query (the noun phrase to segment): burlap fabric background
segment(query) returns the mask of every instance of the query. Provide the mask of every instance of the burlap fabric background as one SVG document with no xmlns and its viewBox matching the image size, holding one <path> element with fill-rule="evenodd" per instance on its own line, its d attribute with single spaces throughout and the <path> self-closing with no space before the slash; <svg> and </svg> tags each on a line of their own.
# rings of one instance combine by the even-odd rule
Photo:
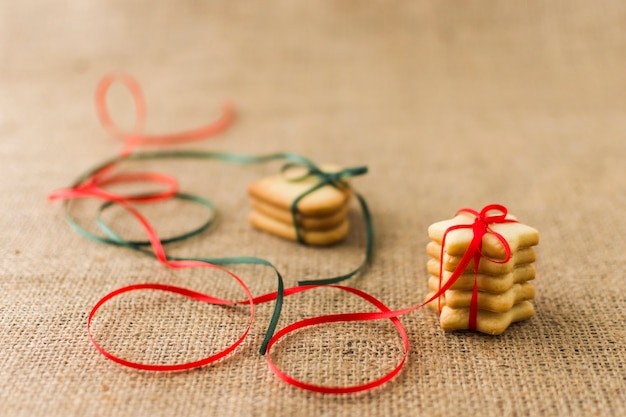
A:
<svg viewBox="0 0 626 417">
<path fill-rule="evenodd" d="M 369 2 L 349 1 L 297 2 L 100 1 L 3 2 L 0 8 L 0 141 L 2 201 L 0 260 L 0 415 L 9 416 L 329 415 L 334 416 L 419 415 L 622 415 L 626 414 L 625 284 L 626 9 L 620 1 L 496 2 Z M 61 205 L 46 202 L 47 193 L 67 185 L 83 171 L 122 149 L 99 126 L 93 108 L 93 92 L 100 77 L 113 69 L 135 74 L 147 92 L 149 132 L 179 131 L 213 120 L 225 98 L 234 101 L 239 115 L 234 127 L 220 137 L 185 148 L 259 153 L 296 151 L 317 161 L 369 166 L 371 173 L 353 181 L 371 205 L 376 231 L 375 258 L 369 271 L 348 283 L 371 293 L 395 309 L 417 304 L 426 295 L 426 227 L 466 206 L 478 209 L 488 203 L 501 203 L 542 233 L 538 250 L 536 316 L 497 337 L 462 332 L 446 334 L 438 327 L 436 315 L 425 308 L 402 318 L 412 342 L 407 365 L 396 379 L 377 390 L 349 396 L 325 396 L 295 389 L 275 378 L 257 352 L 272 306 L 260 306 L 249 337 L 233 354 L 216 364 L 188 372 L 156 374 L 126 369 L 105 359 L 90 345 L 85 328 L 88 311 L 101 296 L 121 286 L 142 282 L 167 282 L 234 299 L 243 297 L 241 290 L 219 273 L 203 271 L 173 271 L 140 254 L 87 241 L 65 224 Z M 292 286 L 298 279 L 328 276 L 354 268 L 361 260 L 364 237 L 356 205 L 351 214 L 354 226 L 345 243 L 329 249 L 306 248 L 254 231 L 247 225 L 247 183 L 277 171 L 279 164 L 243 167 L 214 162 L 160 161 L 133 167 L 168 172 L 180 179 L 182 189 L 213 199 L 220 209 L 219 223 L 207 233 L 169 249 L 172 254 L 203 256 L 255 255 L 274 261 Z M 230 344 L 241 332 L 249 314 L 245 308 L 220 309 L 166 294 L 136 292 L 107 304 L 93 327 L 103 346 L 129 359 L 163 363 L 196 359 Z M 401 342 L 389 322 L 310 328 L 285 339 L 273 350 L 276 361 L 286 370 L 307 381 L 332 385 L 362 383 L 391 370 L 401 357 Z M 324 290 L 288 299 L 280 325 L 313 315 L 371 309 L 347 294 Z M 206 213 L 175 201 L 146 211 L 163 236 L 195 226 Z M 260 267 L 235 267 L 257 295 L 276 288 L 272 272 Z M 132 125 L 132 105 L 120 88 L 112 92 L 112 110 L 122 125 Z M 141 235 L 130 218 L 114 208 L 104 216 L 128 236 Z M 76 204 L 75 213 L 92 229 L 95 204 Z"/>
</svg>

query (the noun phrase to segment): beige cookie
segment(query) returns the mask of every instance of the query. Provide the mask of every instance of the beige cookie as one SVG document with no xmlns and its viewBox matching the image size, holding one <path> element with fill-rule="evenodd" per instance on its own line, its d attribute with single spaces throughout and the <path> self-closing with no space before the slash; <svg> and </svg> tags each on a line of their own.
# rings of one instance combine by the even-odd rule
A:
<svg viewBox="0 0 626 417">
<path fill-rule="evenodd" d="M 534 262 L 536 259 L 536 254 L 534 248 L 528 247 L 519 250 L 512 254 L 511 259 L 505 263 L 499 263 L 493 262 L 485 258 L 481 258 L 479 262 L 479 272 L 484 274 L 493 275 L 501 275 L 511 272 L 516 266 Z M 445 270 L 454 272 L 460 262 L 463 256 L 453 256 L 444 253 L 443 266 Z M 437 264 L 440 260 L 441 246 L 434 242 L 427 243 L 427 253 Z M 473 271 L 473 260 L 468 265 L 465 271 Z M 438 271 L 439 266 L 436 267 Z"/>
<path fill-rule="evenodd" d="M 349 204 L 344 204 L 335 212 L 321 216 L 307 216 L 300 214 L 297 215 L 297 219 L 298 225 L 302 228 L 310 230 L 326 230 L 334 228 L 345 221 L 349 208 Z M 275 219 L 289 225 L 293 225 L 293 217 L 291 211 L 283 209 L 255 198 L 251 198 L 251 205 L 254 210 L 260 213 Z"/>
<path fill-rule="evenodd" d="M 539 234 L 537 230 L 522 223 L 514 222 L 512 223 L 498 223 L 489 225 L 490 229 L 502 235 L 509 245 L 512 253 L 517 251 L 521 248 L 526 248 L 537 245 L 539 241 Z M 451 231 L 446 236 L 446 252 L 453 256 L 461 256 L 466 252 L 473 237 L 473 231 L 471 227 L 469 228 L 463 228 Z M 451 219 L 442 221 L 432 224 L 428 229 L 429 238 L 441 245 L 444 234 L 447 229 L 452 226 L 464 224 L 471 225 L 476 218 L 470 214 L 462 213 Z M 497 237 L 491 233 L 488 233 L 483 236 L 482 243 L 482 251 L 485 255 L 498 259 L 503 259 L 505 256 L 505 247 Z M 516 219 L 510 215 L 506 217 L 510 219 Z"/>
<path fill-rule="evenodd" d="M 500 334 L 506 330 L 511 323 L 528 319 L 534 315 L 534 308 L 531 302 L 527 301 L 523 301 L 513 306 L 507 313 L 498 313 L 482 310 L 478 310 L 477 315 L 476 330 L 486 334 L 495 335 Z M 456 309 L 445 306 L 442 310 L 440 317 L 440 324 L 443 330 L 450 331 L 468 329 L 469 313 L 469 308 L 460 308 Z"/>
<path fill-rule="evenodd" d="M 535 297 L 535 287 L 529 283 L 516 284 L 510 289 L 503 293 L 495 294 L 479 291 L 477 295 L 478 309 L 500 313 L 504 313 L 510 310 L 516 304 L 522 301 L 530 300 Z M 472 291 L 448 290 L 445 294 L 441 304 L 453 308 L 470 308 L 472 296 Z M 438 289 L 438 283 L 429 281 L 429 289 L 431 290 L 426 299 L 428 299 L 434 295 Z M 432 309 L 438 310 L 438 302 L 435 300 L 427 305 Z"/>
<path fill-rule="evenodd" d="M 320 179 L 316 175 L 301 176 L 306 174 L 306 170 L 302 167 L 294 167 L 286 172 L 267 177 L 254 182 L 248 186 L 248 192 L 251 197 L 284 210 L 290 210 L 293 203 L 298 197 L 320 183 Z M 346 205 L 351 195 L 351 190 L 347 187 L 338 188 L 331 185 L 325 185 L 302 198 L 297 205 L 298 213 L 308 216 L 320 216 L 329 215 L 336 212 Z M 336 166 L 325 165 L 321 168 L 328 172 L 336 172 L 341 169 Z M 290 182 L 290 179 L 299 178 Z"/>
<path fill-rule="evenodd" d="M 254 210 L 249 213 L 249 221 L 252 226 L 263 231 L 291 240 L 297 240 L 296 231 L 294 227 Z M 313 245 L 330 245 L 343 240 L 348 233 L 349 229 L 349 223 L 347 219 L 334 228 L 320 231 L 318 230 L 309 230 L 301 228 L 299 229 L 301 236 L 305 243 Z"/>
<path fill-rule="evenodd" d="M 535 266 L 531 263 L 515 266 L 511 272 L 501 275 L 494 275 L 478 274 L 475 276 L 473 272 L 466 272 L 459 276 L 450 289 L 454 290 L 471 291 L 476 280 L 479 291 L 494 293 L 502 293 L 508 290 L 516 284 L 529 281 L 535 279 Z M 430 274 L 429 283 L 431 287 L 431 281 L 436 284 L 438 289 L 439 277 L 439 262 L 431 260 L 427 264 L 428 273 Z M 442 284 L 447 282 L 452 275 L 451 271 L 443 271 Z"/>
</svg>

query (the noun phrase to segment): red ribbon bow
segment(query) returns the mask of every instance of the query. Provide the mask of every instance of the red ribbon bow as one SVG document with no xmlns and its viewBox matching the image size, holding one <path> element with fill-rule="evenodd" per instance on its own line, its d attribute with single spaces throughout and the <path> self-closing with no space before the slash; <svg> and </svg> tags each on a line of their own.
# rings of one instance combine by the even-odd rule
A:
<svg viewBox="0 0 626 417">
<path fill-rule="evenodd" d="M 468 213 L 475 216 L 473 224 L 461 224 L 452 226 L 446 229 L 443 236 L 441 245 L 439 279 L 439 289 L 435 295 L 438 299 L 439 312 L 441 309 L 440 296 L 456 282 L 466 269 L 472 259 L 474 262 L 474 281 L 470 307 L 468 327 L 472 330 L 476 330 L 477 315 L 478 309 L 478 294 L 477 277 L 479 269 L 480 258 L 482 257 L 491 262 L 502 264 L 508 262 L 511 258 L 511 250 L 509 244 L 503 236 L 493 230 L 490 226 L 491 224 L 510 223 L 518 222 L 513 219 L 507 219 L 508 210 L 505 206 L 497 204 L 491 204 L 486 206 L 479 212 L 469 208 L 462 208 L 454 215 L 456 216 L 462 213 Z M 442 286 L 444 255 L 446 239 L 447 235 L 452 231 L 460 229 L 471 229 L 474 233 L 471 241 L 459 264 L 455 269 L 445 285 Z M 505 252 L 505 256 L 502 260 L 490 258 L 482 253 L 482 243 L 483 237 L 488 233 L 494 235 L 503 245 Z M 496 212 L 497 214 L 490 214 L 490 212 Z"/>
</svg>

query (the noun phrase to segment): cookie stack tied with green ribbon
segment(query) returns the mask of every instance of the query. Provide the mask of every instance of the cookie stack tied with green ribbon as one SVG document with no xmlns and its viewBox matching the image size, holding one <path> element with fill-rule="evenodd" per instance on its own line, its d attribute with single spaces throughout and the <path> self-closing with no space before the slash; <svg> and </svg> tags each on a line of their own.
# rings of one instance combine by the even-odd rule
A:
<svg viewBox="0 0 626 417">
<path fill-rule="evenodd" d="M 352 193 L 349 187 L 338 184 L 321 184 L 322 179 L 316 175 L 309 173 L 308 168 L 301 166 L 292 166 L 278 174 L 260 179 L 249 185 L 248 190 L 252 209 L 249 216 L 250 225 L 258 229 L 291 240 L 300 240 L 304 243 L 312 245 L 330 245 L 339 242 L 345 238 L 349 230 L 349 222 L 347 216 Z M 322 165 L 324 172 L 339 172 L 342 168 L 332 165 Z"/>
<path fill-rule="evenodd" d="M 539 243 L 539 234 L 536 229 L 518 222 L 490 224 L 488 231 L 482 238 L 482 244 L 476 256 L 463 270 L 455 273 L 474 236 L 472 227 L 453 229 L 458 225 L 471 225 L 475 218 L 467 213 L 459 213 L 454 218 L 432 224 L 427 230 L 431 241 L 427 245 L 429 279 L 428 284 L 430 292 L 426 299 L 431 299 L 455 274 L 456 281 L 441 296 L 427 305 L 435 311 L 440 311 L 440 325 L 445 331 L 471 329 L 470 311 L 474 288 L 477 287 L 475 326 L 474 330 L 494 335 L 504 332 L 511 323 L 528 319 L 534 315 L 534 308 L 531 302 L 535 297 L 535 287 L 531 282 L 535 277 L 534 262 L 537 256 L 533 247 Z M 490 231 L 498 233 L 508 243 L 510 259 L 506 262 L 507 252 L 504 243 Z M 513 216 L 507 215 L 507 220 L 516 220 Z M 476 273 L 474 262 L 479 259 Z M 445 234 L 445 248 L 441 246 Z"/>
</svg>

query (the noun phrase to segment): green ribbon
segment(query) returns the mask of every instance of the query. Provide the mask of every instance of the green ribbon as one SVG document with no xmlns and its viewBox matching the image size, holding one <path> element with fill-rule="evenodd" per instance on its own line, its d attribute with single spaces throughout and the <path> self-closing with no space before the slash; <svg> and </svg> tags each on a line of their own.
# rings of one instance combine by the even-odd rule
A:
<svg viewBox="0 0 626 417">
<path fill-rule="evenodd" d="M 290 207 L 298 241 L 304 245 L 297 221 L 297 204 L 302 198 L 327 185 L 342 189 L 350 188 L 359 202 L 363 216 L 367 239 L 365 257 L 361 264 L 349 273 L 331 278 L 299 281 L 297 285 L 324 285 L 335 284 L 348 279 L 364 269 L 370 262 L 373 251 L 374 233 L 370 211 L 363 196 L 353 190 L 344 180 L 367 173 L 367 167 L 363 166 L 345 169 L 337 172 L 325 172 L 307 158 L 294 153 L 277 153 L 261 156 L 257 156 L 238 153 L 194 151 L 154 151 L 119 156 L 108 160 L 85 173 L 74 182 L 74 188 L 96 173 L 109 166 L 128 160 L 183 159 L 213 159 L 231 163 L 247 165 L 282 160 L 288 162 L 283 168 L 283 172 L 290 166 L 298 165 L 306 167 L 308 172 L 303 176 L 289 181 L 299 181 L 311 175 L 318 177 L 320 182 L 296 198 Z M 242 264 L 267 266 L 275 271 L 277 278 L 277 296 L 273 312 L 260 349 L 260 354 L 265 354 L 268 344 L 276 329 L 282 308 L 284 295 L 284 284 L 283 277 L 274 265 L 262 258 L 247 256 L 216 258 L 168 257 L 169 260 L 192 260 L 220 266 Z M 114 231 L 102 218 L 102 212 L 116 203 L 112 202 L 103 203 L 98 210 L 97 224 L 106 237 L 89 232 L 72 217 L 66 200 L 66 219 L 72 228 L 86 238 L 101 243 L 128 248 L 154 257 L 154 253 L 144 248 L 151 244 L 146 240 L 127 240 Z M 196 228 L 160 241 L 164 244 L 183 241 L 199 234 L 206 230 L 214 222 L 215 205 L 209 200 L 192 194 L 176 193 L 173 198 L 189 201 L 205 207 L 211 211 L 209 219 Z M 141 197 L 145 195 L 137 195 L 133 197 Z"/>
<path fill-rule="evenodd" d="M 325 172 L 314 166 L 309 168 L 308 173 L 300 177 L 288 180 L 296 182 L 306 178 L 310 175 L 314 175 L 321 179 L 319 183 L 303 193 L 294 200 L 290 208 L 291 213 L 296 232 L 296 236 L 298 241 L 303 244 L 305 243 L 302 237 L 298 224 L 297 217 L 298 211 L 297 207 L 299 202 L 306 196 L 327 185 L 330 185 L 338 189 L 344 189 L 349 188 L 356 196 L 360 204 L 363 215 L 367 237 L 366 254 L 364 260 L 355 270 L 343 275 L 331 278 L 299 281 L 298 285 L 302 286 L 307 285 L 325 285 L 336 284 L 353 276 L 366 267 L 370 260 L 372 254 L 374 234 L 370 211 L 364 198 L 350 187 L 350 185 L 343 180 L 367 173 L 367 167 L 362 166 L 350 168 L 335 172 Z M 283 167 L 283 172 L 287 169 L 294 164 L 288 164 Z"/>
</svg>

